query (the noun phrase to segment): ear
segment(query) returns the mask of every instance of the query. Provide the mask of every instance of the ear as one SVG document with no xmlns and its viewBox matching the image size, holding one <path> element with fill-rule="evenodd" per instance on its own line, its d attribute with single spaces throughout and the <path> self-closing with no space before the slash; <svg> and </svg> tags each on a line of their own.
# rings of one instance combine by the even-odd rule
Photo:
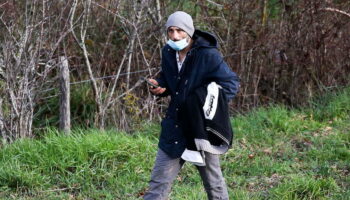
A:
<svg viewBox="0 0 350 200">
<path fill-rule="evenodd" d="M 186 33 L 187 35 L 186 40 L 188 43 L 191 42 L 192 39 L 190 35 Z"/>
</svg>

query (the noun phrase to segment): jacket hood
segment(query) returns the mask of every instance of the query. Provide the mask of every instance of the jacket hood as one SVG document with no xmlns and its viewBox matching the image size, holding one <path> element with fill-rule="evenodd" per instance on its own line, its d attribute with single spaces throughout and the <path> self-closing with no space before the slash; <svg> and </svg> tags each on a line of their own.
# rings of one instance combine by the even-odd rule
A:
<svg viewBox="0 0 350 200">
<path fill-rule="evenodd" d="M 208 32 L 197 30 L 195 30 L 194 34 L 192 39 L 194 40 L 193 48 L 203 47 L 212 48 L 218 48 L 218 43 L 216 37 L 212 34 Z"/>
</svg>

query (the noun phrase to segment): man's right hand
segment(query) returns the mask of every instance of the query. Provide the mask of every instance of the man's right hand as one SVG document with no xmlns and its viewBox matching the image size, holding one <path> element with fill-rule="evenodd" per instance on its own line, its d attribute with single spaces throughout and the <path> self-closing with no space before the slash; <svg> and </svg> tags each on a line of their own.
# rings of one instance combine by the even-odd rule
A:
<svg viewBox="0 0 350 200">
<path fill-rule="evenodd" d="M 150 86 L 150 89 L 151 93 L 155 95 L 159 95 L 165 92 L 166 90 L 166 88 L 159 87 L 155 88 L 152 86 Z M 156 85 L 159 85 L 157 81 L 154 79 L 148 79 L 149 81 Z"/>
</svg>

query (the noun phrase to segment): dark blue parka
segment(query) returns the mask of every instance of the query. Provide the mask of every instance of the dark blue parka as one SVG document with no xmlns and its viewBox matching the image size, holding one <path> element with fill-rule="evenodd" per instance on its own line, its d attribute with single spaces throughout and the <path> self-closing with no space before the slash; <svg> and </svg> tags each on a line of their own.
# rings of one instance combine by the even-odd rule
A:
<svg viewBox="0 0 350 200">
<path fill-rule="evenodd" d="M 223 87 L 225 94 L 228 99 L 232 99 L 237 93 L 239 85 L 239 79 L 235 73 L 231 71 L 222 57 L 218 50 L 218 46 L 216 38 L 209 33 L 198 30 L 196 30 L 192 38 L 194 42 L 189 52 L 188 52 L 180 72 L 178 72 L 176 57 L 176 52 L 167 44 L 162 50 L 162 70 L 158 79 L 157 80 L 160 86 L 166 88 L 166 92 L 162 96 L 170 95 L 171 99 L 165 117 L 161 123 L 162 128 L 158 146 L 171 157 L 176 158 L 180 157 L 185 149 L 186 144 L 186 140 L 183 134 L 181 126 L 179 122 L 178 113 L 187 96 L 197 88 L 214 81 Z"/>
</svg>

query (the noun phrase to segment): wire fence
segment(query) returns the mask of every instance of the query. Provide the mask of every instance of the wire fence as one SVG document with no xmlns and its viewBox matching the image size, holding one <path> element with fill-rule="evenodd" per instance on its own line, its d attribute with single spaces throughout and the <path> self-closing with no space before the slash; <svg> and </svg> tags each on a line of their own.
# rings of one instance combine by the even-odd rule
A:
<svg viewBox="0 0 350 200">
<path fill-rule="evenodd" d="M 95 80 L 112 79 L 118 77 L 127 75 L 136 74 L 144 72 L 149 72 L 151 70 L 161 69 L 159 67 L 155 67 L 153 68 L 152 68 L 141 70 L 130 72 L 125 73 L 121 73 L 118 75 L 111 75 L 100 77 L 95 78 Z M 74 82 L 71 82 L 70 85 L 75 85 L 89 82 L 93 81 L 91 79 L 87 79 L 87 80 L 78 81 Z M 39 93 L 43 93 L 51 91 L 57 89 L 55 88 L 50 88 L 45 90 L 39 91 Z M 53 95 L 51 96 L 42 98 L 40 99 L 45 99 L 55 97 L 58 95 Z"/>
<path fill-rule="evenodd" d="M 117 77 L 140 73 L 147 72 L 158 69 L 160 69 L 160 67 L 155 67 L 151 68 L 145 69 L 131 72 L 121 73 L 118 75 L 111 75 L 99 77 L 93 78 L 96 80 L 112 79 Z M 230 56 L 240 55 L 248 52 L 250 53 L 254 52 L 258 50 L 257 48 L 253 48 L 248 50 L 237 52 L 229 54 L 223 56 L 223 58 L 232 57 Z M 76 85 L 84 83 L 90 82 L 93 80 L 89 79 L 86 79 L 88 80 L 83 80 L 69 83 L 69 85 Z M 60 93 L 57 93 L 57 94 L 45 97 L 40 98 L 40 100 L 43 100 L 53 98 L 59 96 Z M 43 90 L 37 92 L 40 94 L 42 94 L 56 89 L 58 88 L 50 88 Z M 15 99 L 19 99 L 21 98 L 17 98 Z"/>
</svg>

